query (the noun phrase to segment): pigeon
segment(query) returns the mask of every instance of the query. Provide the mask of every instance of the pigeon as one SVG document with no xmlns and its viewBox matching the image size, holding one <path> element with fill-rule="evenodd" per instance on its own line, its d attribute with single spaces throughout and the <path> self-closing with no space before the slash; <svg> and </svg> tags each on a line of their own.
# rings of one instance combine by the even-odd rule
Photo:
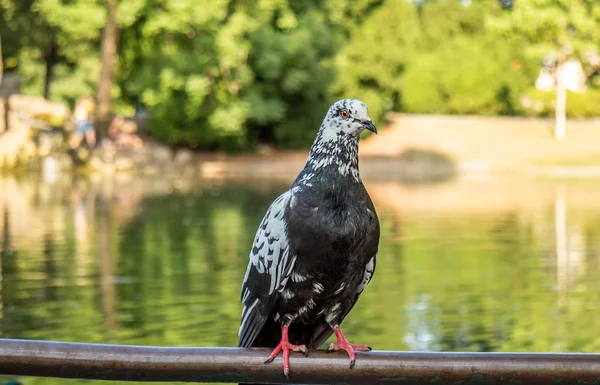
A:
<svg viewBox="0 0 600 385">
<path fill-rule="evenodd" d="M 355 362 L 355 351 L 370 351 L 370 346 L 350 344 L 342 333 L 340 326 L 373 276 L 375 269 L 380 233 L 379 221 L 376 211 L 359 175 L 358 158 L 358 143 L 361 132 L 366 129 L 376 134 L 377 130 L 368 115 L 367 105 L 356 99 L 345 99 L 336 102 L 329 108 L 310 151 L 304 167 L 288 190 L 273 201 L 258 228 L 249 257 L 249 261 L 242 285 L 241 298 L 243 304 L 238 347 L 266 347 L 274 349 L 265 362 L 269 363 L 282 352 L 284 376 L 289 376 L 289 351 L 307 353 L 307 349 L 316 349 L 334 332 L 338 342 L 329 345 L 328 351 L 345 350 L 349 356 L 351 369 Z"/>
</svg>

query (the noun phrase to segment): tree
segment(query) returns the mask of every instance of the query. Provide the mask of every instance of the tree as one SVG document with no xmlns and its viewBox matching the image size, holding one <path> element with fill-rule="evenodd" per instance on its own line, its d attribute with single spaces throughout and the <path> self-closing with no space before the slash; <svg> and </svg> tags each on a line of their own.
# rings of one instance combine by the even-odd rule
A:
<svg viewBox="0 0 600 385">
<path fill-rule="evenodd" d="M 257 0 L 253 1 L 225 0 L 199 2 L 192 0 L 0 0 L 0 32 L 3 38 L 2 51 L 10 66 L 24 79 L 23 93 L 44 94 L 52 100 L 73 103 L 79 96 L 95 94 L 98 100 L 98 120 L 102 128 L 113 112 L 130 116 L 138 105 L 150 110 L 149 134 L 160 141 L 211 150 L 237 150 L 250 148 L 260 141 L 287 147 L 305 147 L 313 138 L 327 107 L 337 98 L 358 97 L 368 103 L 371 116 L 381 123 L 387 112 L 474 114 L 523 114 L 520 97 L 533 84 L 536 74 L 531 63 L 563 47 L 572 47 L 574 57 L 596 48 L 594 41 L 600 41 L 599 10 L 590 0 L 535 0 L 520 2 L 502 1 L 507 8 L 490 6 L 490 0 Z M 585 112 L 594 111 L 594 104 L 588 100 Z"/>
<path fill-rule="evenodd" d="M 600 30 L 597 26 L 600 21 L 600 6 L 593 0 L 537 0 L 533 1 L 520 1 L 508 8 L 499 6 L 495 13 L 490 15 L 487 20 L 489 26 L 505 36 L 519 34 L 526 38 L 525 53 L 541 62 L 542 57 L 552 56 L 556 63 L 556 115 L 555 136 L 559 141 L 564 137 L 566 121 L 566 93 L 563 76 L 563 65 L 568 58 L 573 57 L 580 58 L 588 52 L 597 52 Z"/>
<path fill-rule="evenodd" d="M 386 112 L 400 109 L 403 85 L 402 76 L 410 59 L 419 36 L 419 20 L 417 7 L 405 1 L 387 0 L 376 9 L 360 24 L 350 29 L 350 36 L 336 57 L 336 67 L 338 74 L 334 87 L 335 92 L 341 95 L 354 95 L 364 100 L 369 107 L 370 114 L 376 122 L 382 120 Z"/>
<path fill-rule="evenodd" d="M 4 68 L 3 61 L 2 48 L 2 44 L 1 33 L 0 36 L 0 88 L 2 84 L 3 72 Z"/>
<path fill-rule="evenodd" d="M 44 64 L 44 73 L 43 80 L 40 75 L 42 89 L 37 91 L 42 93 L 46 99 L 49 97 L 50 87 L 53 69 L 56 59 L 56 43 L 54 38 L 55 34 L 53 28 L 39 11 L 36 6 L 35 1 L 26 1 L 2 0 L 3 16 L 12 21 L 5 26 L 5 30 L 8 34 L 9 38 L 13 43 L 9 44 L 7 52 L 11 53 L 16 49 L 21 48 L 23 53 L 28 54 L 32 54 Z"/>
<path fill-rule="evenodd" d="M 374 118 L 381 121 L 388 111 L 402 111 L 415 113 L 490 114 L 518 114 L 518 96 L 526 88 L 528 75 L 518 48 L 520 41 L 514 37 L 507 39 L 501 38 L 480 22 L 490 10 L 486 2 L 472 2 L 469 6 L 458 0 L 413 2 L 388 0 L 377 6 L 363 22 L 353 29 L 349 41 L 336 57 L 336 65 L 339 75 L 334 87 L 340 94 L 357 95 L 365 99 Z"/>
<path fill-rule="evenodd" d="M 204 2 L 202 8 L 193 0 L 165 1 L 160 8 L 149 2 L 143 6 L 137 19 L 129 28 L 122 30 L 119 71 L 116 79 L 127 104 L 142 104 L 152 111 L 151 134 L 164 142 L 188 144 L 206 149 L 243 149 L 260 140 L 281 142 L 290 147 L 304 146 L 312 138 L 331 99 L 328 86 L 333 80 L 334 69 L 326 62 L 338 48 L 339 33 L 320 2 L 283 0 L 247 2 L 231 1 Z"/>
<path fill-rule="evenodd" d="M 96 97 L 98 105 L 97 114 L 97 128 L 101 136 L 106 136 L 112 110 L 112 91 L 118 53 L 119 26 L 117 22 L 117 7 L 116 0 L 107 0 L 107 6 L 106 21 L 102 37 L 101 50 L 101 63 L 100 78 L 97 87 L 97 92 Z"/>
<path fill-rule="evenodd" d="M 57 51 L 58 49 L 56 41 L 54 37 L 50 37 L 47 48 L 46 52 L 43 57 L 45 64 L 45 75 L 44 80 L 43 97 L 48 100 L 50 96 L 50 86 L 52 82 L 54 66 L 58 60 L 58 56 Z"/>
<path fill-rule="evenodd" d="M 96 43 L 99 38 L 99 32 L 104 20 L 101 7 L 97 5 L 95 0 L 81 0 L 66 2 L 55 0 L 0 0 L 0 12 L 1 16 L 0 29 L 5 32 L 4 46 L 5 56 L 12 58 L 18 64 L 16 69 L 23 80 L 23 93 L 37 95 L 44 94 L 47 98 L 64 102 L 72 102 L 81 95 L 90 94 L 97 77 L 98 57 Z"/>
</svg>

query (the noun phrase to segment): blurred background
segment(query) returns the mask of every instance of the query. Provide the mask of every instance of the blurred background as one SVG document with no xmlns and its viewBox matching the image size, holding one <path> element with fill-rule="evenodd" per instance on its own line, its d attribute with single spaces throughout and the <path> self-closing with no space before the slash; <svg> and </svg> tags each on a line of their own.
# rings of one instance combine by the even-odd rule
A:
<svg viewBox="0 0 600 385">
<path fill-rule="evenodd" d="M 255 231 L 269 204 L 297 177 L 328 106 L 339 98 L 356 97 L 366 102 L 380 134 L 365 136 L 361 143 L 361 174 L 379 212 L 382 233 L 377 274 L 345 323 L 348 337 L 379 350 L 592 352 L 600 350 L 600 139 L 600 6 L 593 0 L 73 0 L 0 0 L 0 337 L 125 344 L 195 346 L 236 346 L 241 307 L 240 288 Z M 73 384 L 85 381 L 21 378 L 22 384 Z"/>
</svg>

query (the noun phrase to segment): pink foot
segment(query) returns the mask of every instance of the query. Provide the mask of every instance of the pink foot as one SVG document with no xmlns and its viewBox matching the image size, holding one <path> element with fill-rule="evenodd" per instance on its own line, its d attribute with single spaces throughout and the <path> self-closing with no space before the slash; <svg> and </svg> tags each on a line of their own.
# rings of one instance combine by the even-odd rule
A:
<svg viewBox="0 0 600 385">
<path fill-rule="evenodd" d="M 288 325 L 282 326 L 282 336 L 281 340 L 279 344 L 272 352 L 268 358 L 264 363 L 269 363 L 273 361 L 282 350 L 283 352 L 283 370 L 286 377 L 289 375 L 289 351 L 302 352 L 306 356 L 309 354 L 305 345 L 294 345 L 289 343 L 288 334 Z"/>
<path fill-rule="evenodd" d="M 339 326 L 334 326 L 334 332 L 337 338 L 337 343 L 331 343 L 327 349 L 327 352 L 342 350 L 344 350 L 348 353 L 350 360 L 350 369 L 354 366 L 356 358 L 355 351 L 370 351 L 373 349 L 367 345 L 354 345 L 348 342 L 340 330 Z"/>
</svg>

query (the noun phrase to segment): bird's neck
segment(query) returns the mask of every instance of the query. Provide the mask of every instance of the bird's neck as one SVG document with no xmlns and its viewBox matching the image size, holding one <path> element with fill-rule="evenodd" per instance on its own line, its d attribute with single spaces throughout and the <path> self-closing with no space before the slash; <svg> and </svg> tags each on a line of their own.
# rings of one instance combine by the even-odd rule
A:
<svg viewBox="0 0 600 385">
<path fill-rule="evenodd" d="M 354 137 L 349 135 L 340 134 L 326 140 L 319 134 L 312 146 L 304 168 L 298 177 L 296 182 L 310 187 L 317 176 L 325 177 L 329 180 L 338 178 L 345 179 L 353 183 L 361 183 L 359 171 L 358 158 L 358 137 Z"/>
</svg>

